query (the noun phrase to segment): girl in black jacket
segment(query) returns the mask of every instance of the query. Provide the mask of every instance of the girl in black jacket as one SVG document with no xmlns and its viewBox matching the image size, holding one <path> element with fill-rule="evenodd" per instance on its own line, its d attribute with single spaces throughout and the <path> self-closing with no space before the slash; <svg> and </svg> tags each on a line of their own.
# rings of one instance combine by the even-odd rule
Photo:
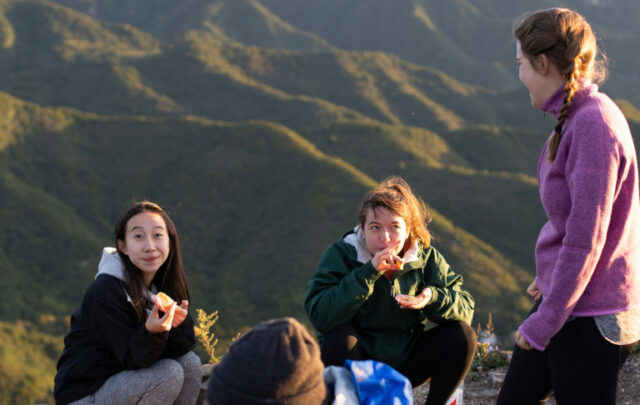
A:
<svg viewBox="0 0 640 405">
<path fill-rule="evenodd" d="M 188 312 L 189 292 L 182 264 L 175 225 L 161 207 L 151 202 L 144 201 L 135 204 L 118 219 L 115 228 L 115 240 L 117 248 L 105 248 L 95 280 L 88 289 L 81 305 L 72 315 L 70 332 L 65 336 L 65 347 L 58 364 L 54 393 L 57 404 L 135 404 L 139 403 L 160 404 L 194 404 L 198 396 L 201 379 L 201 366 L 199 358 L 191 351 L 195 345 L 193 322 Z M 160 309 L 155 294 L 160 290 L 176 300 L 169 308 Z"/>
</svg>

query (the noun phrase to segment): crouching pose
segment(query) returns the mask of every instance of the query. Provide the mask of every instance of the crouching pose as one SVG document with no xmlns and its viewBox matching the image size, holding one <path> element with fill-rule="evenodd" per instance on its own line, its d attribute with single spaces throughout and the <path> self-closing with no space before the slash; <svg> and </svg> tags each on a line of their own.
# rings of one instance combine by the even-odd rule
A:
<svg viewBox="0 0 640 405">
<path fill-rule="evenodd" d="M 65 337 L 65 348 L 58 362 L 54 393 L 56 404 L 194 404 L 198 396 L 202 375 L 200 359 L 191 351 L 195 345 L 193 322 L 188 312 L 189 292 L 182 264 L 175 226 L 168 216 L 158 205 L 145 201 L 136 204 L 119 218 L 115 227 L 115 242 L 118 249 L 104 248 L 97 276 L 86 292 L 81 305 L 72 315 L 70 330 Z M 161 291 L 176 301 L 166 306 L 153 294 Z"/>
<path fill-rule="evenodd" d="M 406 182 L 398 177 L 390 177 L 365 195 L 358 212 L 358 224 L 325 250 L 315 273 L 309 283 L 305 299 L 305 309 L 318 333 L 324 364 L 342 366 L 346 359 L 359 360 L 371 359 L 387 363 L 406 376 L 414 387 L 430 380 L 430 388 L 426 404 L 443 404 L 464 378 L 470 367 L 476 347 L 476 336 L 470 325 L 474 308 L 474 301 L 470 294 L 462 288 L 462 277 L 453 271 L 439 252 L 430 245 L 431 238 L 427 227 L 428 213 L 422 200 L 415 196 Z"/>
</svg>

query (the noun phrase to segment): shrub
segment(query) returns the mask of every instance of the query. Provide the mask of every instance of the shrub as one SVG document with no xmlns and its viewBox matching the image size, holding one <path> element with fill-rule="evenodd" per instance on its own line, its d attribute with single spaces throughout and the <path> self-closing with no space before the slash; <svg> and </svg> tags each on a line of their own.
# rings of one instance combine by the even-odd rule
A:
<svg viewBox="0 0 640 405">
<path fill-rule="evenodd" d="M 477 349 L 472 363 L 469 375 L 472 380 L 477 380 L 483 372 L 508 365 L 508 358 L 507 353 L 499 350 L 493 330 L 493 325 L 490 313 L 489 318 L 484 330 L 479 323 L 476 332 L 478 339 Z"/>
<path fill-rule="evenodd" d="M 215 338 L 215 334 L 211 329 L 218 319 L 218 310 L 208 315 L 203 309 L 197 309 L 197 322 L 194 326 L 195 335 L 204 348 L 209 357 L 210 364 L 216 364 L 220 359 L 215 354 L 215 347 L 219 340 Z"/>
</svg>

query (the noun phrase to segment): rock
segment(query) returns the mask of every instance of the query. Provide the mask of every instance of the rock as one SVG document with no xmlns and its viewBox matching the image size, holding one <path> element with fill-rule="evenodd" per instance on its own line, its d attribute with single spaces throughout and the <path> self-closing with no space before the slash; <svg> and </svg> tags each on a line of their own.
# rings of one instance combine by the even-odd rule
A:
<svg viewBox="0 0 640 405">
<path fill-rule="evenodd" d="M 206 399 L 206 392 L 208 381 L 207 381 L 211 374 L 213 368 L 213 364 L 203 364 L 202 367 L 202 380 L 199 395 L 195 405 L 208 405 L 208 401 Z"/>
<path fill-rule="evenodd" d="M 488 373 L 490 377 L 491 384 L 493 388 L 500 388 L 501 385 L 504 380 L 506 374 L 506 370 L 505 369 L 501 369 L 499 370 L 492 370 L 488 372 Z"/>
</svg>

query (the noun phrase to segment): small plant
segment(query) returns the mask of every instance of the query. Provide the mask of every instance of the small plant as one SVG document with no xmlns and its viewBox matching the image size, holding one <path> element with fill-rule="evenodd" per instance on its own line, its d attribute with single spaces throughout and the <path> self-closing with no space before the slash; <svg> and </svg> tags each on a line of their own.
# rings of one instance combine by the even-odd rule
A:
<svg viewBox="0 0 640 405">
<path fill-rule="evenodd" d="M 218 311 L 208 314 L 203 309 L 197 309 L 197 323 L 194 327 L 195 336 L 201 343 L 209 357 L 211 365 L 217 363 L 220 359 L 215 356 L 215 347 L 219 340 L 215 338 L 215 334 L 211 329 L 218 319 L 219 318 Z"/>
<path fill-rule="evenodd" d="M 479 323 L 476 330 L 476 334 L 478 339 L 477 349 L 471 366 L 470 377 L 473 380 L 477 380 L 484 371 L 495 369 L 508 365 L 508 359 L 506 354 L 498 349 L 497 341 L 493 332 L 494 329 L 492 321 L 491 314 L 489 314 L 489 318 L 484 330 Z"/>
</svg>

